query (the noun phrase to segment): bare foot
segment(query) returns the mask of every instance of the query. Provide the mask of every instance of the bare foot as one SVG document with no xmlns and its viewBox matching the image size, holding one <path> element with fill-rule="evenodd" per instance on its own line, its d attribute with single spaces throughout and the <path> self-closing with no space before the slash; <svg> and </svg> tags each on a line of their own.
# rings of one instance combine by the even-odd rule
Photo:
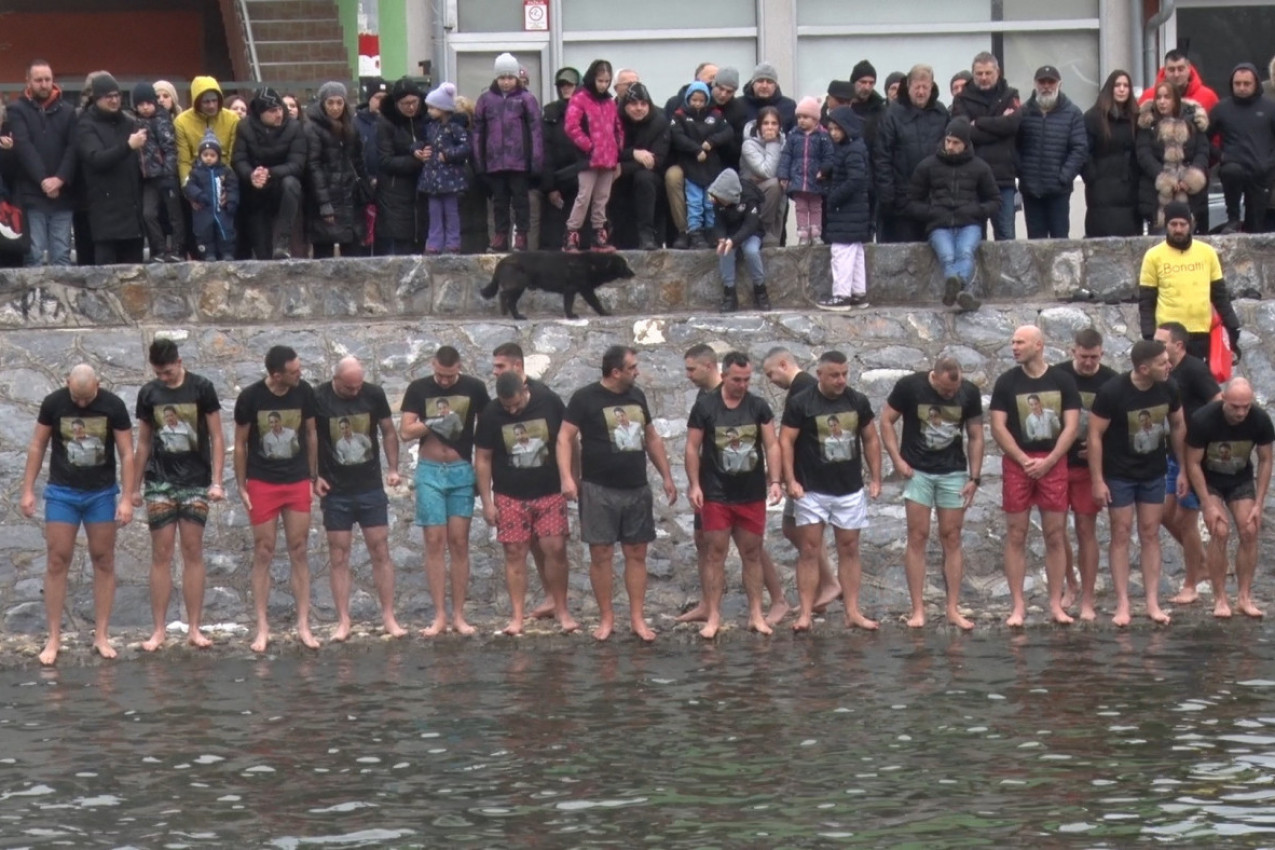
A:
<svg viewBox="0 0 1275 850">
<path fill-rule="evenodd" d="M 1070 625 L 1075 621 L 1062 606 L 1060 606 L 1051 610 L 1051 615 L 1054 622 L 1061 625 Z"/>
<path fill-rule="evenodd" d="M 749 620 L 748 629 L 763 635 L 773 635 L 772 625 L 769 621 L 769 617 L 765 618 L 756 615 L 752 615 Z"/>
<path fill-rule="evenodd" d="M 561 632 L 568 634 L 573 633 L 580 628 L 579 624 L 568 612 L 564 611 L 557 618 Z"/>
<path fill-rule="evenodd" d="M 1151 620 L 1160 625 L 1168 625 L 1170 622 L 1170 615 L 1158 607 L 1152 607 L 1148 606 L 1148 615 Z"/>
<path fill-rule="evenodd" d="M 351 630 L 351 624 L 347 621 L 345 622 L 339 622 L 336 628 L 331 635 L 330 640 L 339 643 L 348 640 Z"/>
<path fill-rule="evenodd" d="M 1116 626 L 1122 628 L 1127 626 L 1131 623 L 1131 618 L 1128 606 L 1127 604 L 1118 606 L 1115 614 L 1112 619 L 1112 623 Z"/>
<path fill-rule="evenodd" d="M 1239 598 L 1236 605 L 1237 609 L 1243 614 L 1251 618 L 1264 618 L 1264 612 L 1253 604 L 1252 599 Z"/>
<path fill-rule="evenodd" d="M 387 634 L 394 638 L 401 638 L 407 634 L 407 630 L 402 627 L 393 616 L 389 616 L 383 619 L 383 628 Z"/>
<path fill-rule="evenodd" d="M 269 632 L 265 630 L 260 630 L 249 647 L 254 653 L 265 653 L 269 640 Z"/>
<path fill-rule="evenodd" d="M 187 642 L 190 645 L 200 649 L 205 649 L 212 646 L 212 641 L 197 627 L 192 627 L 189 632 Z"/>
<path fill-rule="evenodd" d="M 845 618 L 845 623 L 847 628 L 856 627 L 867 630 L 876 630 L 880 627 L 878 622 L 867 618 L 858 611 L 846 611 Z"/>
<path fill-rule="evenodd" d="M 711 640 L 716 637 L 720 629 L 720 618 L 716 617 L 710 617 L 699 631 L 700 636 L 707 640 Z"/>
<path fill-rule="evenodd" d="M 1079 617 L 1082 621 L 1088 622 L 1092 622 L 1096 620 L 1096 612 L 1091 604 L 1082 604 L 1081 611 Z"/>
<path fill-rule="evenodd" d="M 1198 592 L 1195 587 L 1191 586 L 1183 585 L 1179 592 L 1168 601 L 1172 604 L 1179 605 L 1191 604 L 1197 602 L 1200 598 Z"/>
<path fill-rule="evenodd" d="M 166 634 L 164 628 L 160 628 L 151 634 L 151 636 L 141 643 L 141 648 L 147 652 L 153 652 L 164 646 Z"/>
<path fill-rule="evenodd" d="M 832 585 L 831 587 L 823 590 L 816 599 L 815 603 L 812 610 L 814 614 L 820 614 L 824 613 L 829 605 L 842 597 L 842 592 L 839 585 Z"/>
<path fill-rule="evenodd" d="M 60 642 L 58 638 L 50 637 L 38 657 L 40 664 L 44 666 L 51 666 L 55 664 L 60 650 Z"/>
<path fill-rule="evenodd" d="M 502 630 L 502 634 L 512 636 L 521 635 L 523 628 L 523 620 L 520 618 L 515 618 L 510 621 L 506 627 Z"/>
<path fill-rule="evenodd" d="M 301 643 L 306 647 L 313 650 L 318 650 L 321 646 L 319 641 L 313 635 L 308 627 L 303 628 L 298 627 L 298 636 Z"/>
<path fill-rule="evenodd" d="M 103 638 L 93 640 L 93 650 L 104 659 L 113 659 L 117 657 L 117 652 L 111 644 L 109 639 Z"/>
<path fill-rule="evenodd" d="M 649 627 L 643 619 L 634 619 L 631 623 L 632 630 L 641 640 L 648 643 L 653 642 L 656 638 L 656 632 Z"/>
<path fill-rule="evenodd" d="M 434 637 L 446 631 L 447 627 L 446 619 L 442 616 L 437 616 L 430 626 L 420 630 L 420 635 L 426 637 Z"/>
<path fill-rule="evenodd" d="M 551 599 L 545 599 L 530 612 L 530 618 L 535 620 L 546 619 L 553 617 L 555 613 L 556 607 L 554 603 Z"/>
<path fill-rule="evenodd" d="M 1075 603 L 1079 589 L 1070 579 L 1066 584 L 1062 595 L 1061 604 L 1063 608 L 1068 609 L 1072 607 Z"/>
<path fill-rule="evenodd" d="M 956 626 L 964 631 L 970 631 L 974 629 L 975 625 L 972 621 L 965 617 L 958 611 L 949 611 L 947 614 L 947 622 Z"/>
<path fill-rule="evenodd" d="M 599 626 L 591 633 L 595 640 L 602 641 L 609 639 L 614 627 L 614 622 L 612 617 L 604 617 L 600 622 Z"/>
<path fill-rule="evenodd" d="M 773 602 L 765 617 L 765 623 L 771 626 L 776 625 L 783 620 L 792 609 L 790 605 L 782 598 Z M 770 629 L 763 633 L 770 634 Z"/>
<path fill-rule="evenodd" d="M 804 615 L 800 615 L 793 624 L 792 629 L 795 632 L 801 632 L 810 631 L 812 627 L 812 620 L 810 616 Z"/>
<path fill-rule="evenodd" d="M 1023 610 L 1015 608 L 1005 620 L 1005 626 L 1012 628 L 1023 628 L 1025 620 L 1025 614 Z"/>
<path fill-rule="evenodd" d="M 911 616 L 906 619 L 906 624 L 908 628 L 917 629 L 924 628 L 926 621 L 925 615 L 923 611 L 914 611 Z"/>
<path fill-rule="evenodd" d="M 702 622 L 708 620 L 708 612 L 706 607 L 702 602 L 696 604 L 693 608 L 679 615 L 675 619 L 675 623 Z"/>
<path fill-rule="evenodd" d="M 461 616 L 456 616 L 453 621 L 453 627 L 457 633 L 463 636 L 471 636 L 476 633 L 476 629 L 471 625 Z"/>
<path fill-rule="evenodd" d="M 1215 601 L 1213 616 L 1220 619 L 1228 619 L 1233 615 L 1228 601 L 1224 596 Z"/>
</svg>

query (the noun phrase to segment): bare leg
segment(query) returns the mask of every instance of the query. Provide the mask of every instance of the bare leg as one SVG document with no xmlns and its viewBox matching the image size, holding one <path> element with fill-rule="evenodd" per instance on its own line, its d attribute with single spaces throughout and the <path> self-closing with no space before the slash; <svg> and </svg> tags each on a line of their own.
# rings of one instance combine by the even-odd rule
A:
<svg viewBox="0 0 1275 850">
<path fill-rule="evenodd" d="M 531 612 L 529 616 L 533 619 L 544 619 L 555 616 L 555 611 L 553 605 L 552 594 L 549 589 L 549 580 L 546 570 L 546 554 L 544 550 L 542 541 L 538 538 L 533 538 L 530 549 L 545 597 Z"/>
<path fill-rule="evenodd" d="M 798 557 L 796 574 L 799 602 L 799 615 L 792 628 L 796 632 L 811 630 L 817 591 L 819 586 L 819 551 L 822 547 L 824 524 L 817 522 L 808 525 L 795 527 L 795 536 L 798 542 Z"/>
<path fill-rule="evenodd" d="M 49 634 L 46 644 L 39 656 L 40 664 L 50 666 L 56 662 L 60 648 L 61 625 L 67 592 L 69 565 L 74 553 L 75 539 L 78 525 L 50 521 L 45 527 L 47 550 L 47 563 L 44 584 L 44 597 Z"/>
<path fill-rule="evenodd" d="M 1087 515 L 1075 514 L 1078 556 L 1077 560 L 1080 577 L 1081 595 L 1080 619 L 1089 622 L 1096 619 L 1095 603 L 1096 599 L 1095 593 L 1099 554 L 1096 532 L 1096 515 Z"/>
<path fill-rule="evenodd" d="M 1071 624 L 1073 619 L 1062 606 L 1061 602 L 1064 582 L 1065 558 L 1064 550 L 1068 545 L 1066 537 L 1066 511 L 1049 512 L 1041 511 L 1041 522 L 1045 545 L 1045 562 L 1051 615 L 1054 622 L 1058 624 Z"/>
<path fill-rule="evenodd" d="M 109 641 L 108 630 L 116 583 L 115 568 L 115 546 L 117 527 L 114 521 L 85 524 L 88 548 L 93 569 L 93 581 L 95 624 L 93 648 L 105 659 L 116 658 L 116 652 Z"/>
<path fill-rule="evenodd" d="M 382 623 L 386 633 L 395 638 L 403 637 L 408 633 L 396 620 L 394 609 L 395 589 L 395 569 L 390 553 L 388 542 L 389 526 L 375 526 L 362 529 L 365 543 L 368 548 L 372 564 L 373 582 L 378 594 L 382 615 Z"/>
<path fill-rule="evenodd" d="M 701 604 L 705 610 L 705 624 L 698 634 L 705 639 L 714 639 L 721 627 L 721 602 L 724 591 L 725 578 L 724 573 L 725 561 L 730 539 L 730 530 L 702 532 L 703 544 L 700 549 L 699 561 L 701 584 Z"/>
<path fill-rule="evenodd" d="M 555 535 L 538 540 L 544 561 L 544 583 L 552 608 L 553 615 L 557 618 L 561 630 L 566 633 L 575 632 L 580 626 L 570 613 L 568 605 L 568 565 L 565 536 Z"/>
<path fill-rule="evenodd" d="M 709 578 L 706 574 L 708 558 L 707 547 L 704 530 L 697 527 L 692 534 L 696 551 L 696 564 L 702 592 L 705 592 L 710 583 Z M 675 617 L 675 623 L 698 622 L 705 622 L 708 618 L 708 607 L 702 597 L 691 609 Z"/>
<path fill-rule="evenodd" d="M 310 521 L 310 511 L 285 510 L 283 512 L 283 523 L 291 570 L 291 583 L 297 611 L 297 633 L 302 644 L 311 649 L 318 649 L 320 645 L 311 632 L 309 620 L 310 594 L 310 573 L 307 556 L 307 538 Z"/>
<path fill-rule="evenodd" d="M 338 618 L 338 624 L 330 639 L 335 642 L 347 641 L 352 627 L 349 608 L 351 584 L 349 561 L 352 538 L 352 531 L 327 531 L 330 559 L 329 569 L 332 594 Z"/>
<path fill-rule="evenodd" d="M 213 642 L 201 632 L 206 576 L 203 548 L 204 525 L 191 520 L 179 520 L 178 525 L 182 563 L 182 593 L 187 616 L 188 628 L 187 644 L 199 648 L 209 648 Z"/>
<path fill-rule="evenodd" d="M 818 555 L 819 583 L 814 609 L 815 613 L 822 614 L 831 603 L 842 597 L 843 591 L 838 578 L 838 572 L 833 569 L 832 561 L 827 545 L 821 537 Z"/>
<path fill-rule="evenodd" d="M 749 605 L 748 628 L 766 636 L 772 634 L 773 630 L 767 616 L 762 616 L 762 589 L 765 582 L 762 537 L 737 526 L 732 534 L 742 561 L 743 582 Z M 778 598 L 782 603 L 785 613 L 788 607 L 781 594 Z M 772 596 L 772 614 L 776 597 Z"/>
<path fill-rule="evenodd" d="M 596 640 L 603 641 L 608 639 L 614 628 L 613 591 L 613 570 L 614 544 L 590 544 L 590 581 L 599 610 L 600 620 L 599 626 L 592 634 Z"/>
<path fill-rule="evenodd" d="M 1232 617 L 1232 611 L 1226 591 L 1227 551 L 1230 529 L 1230 524 L 1223 510 L 1221 521 L 1210 530 L 1210 541 L 1207 548 L 1206 561 L 1215 601 L 1214 617 L 1226 619 Z M 1209 494 L 1205 498 L 1217 501 L 1219 509 L 1223 507 L 1219 497 Z"/>
<path fill-rule="evenodd" d="M 1109 562 L 1112 575 L 1113 588 L 1116 595 L 1116 612 L 1112 619 L 1113 624 L 1119 627 L 1128 626 L 1131 621 L 1130 604 L 1128 590 L 1130 566 L 1129 547 L 1131 536 L 1134 511 L 1133 505 L 1122 507 L 1109 507 L 1110 531 Z"/>
<path fill-rule="evenodd" d="M 522 632 L 524 621 L 524 611 L 527 581 L 526 564 L 529 546 L 528 542 L 504 543 L 506 581 L 512 609 L 511 619 L 503 631 L 506 635 L 518 635 Z"/>
<path fill-rule="evenodd" d="M 446 573 L 445 552 L 447 544 L 447 525 L 424 526 L 425 560 L 425 568 L 428 587 L 435 609 L 434 618 L 431 624 L 420 631 L 421 636 L 432 637 L 444 632 L 447 627 L 446 600 Z"/>
<path fill-rule="evenodd" d="M 944 557 L 944 573 L 946 588 L 946 613 L 947 621 L 963 630 L 968 631 L 974 629 L 974 623 L 961 614 L 959 608 L 959 597 L 961 584 L 963 580 L 963 551 L 961 543 L 961 535 L 965 512 L 963 508 L 952 509 L 938 508 L 938 514 L 940 538 Z"/>
<path fill-rule="evenodd" d="M 1076 558 L 1069 541 L 1065 550 L 1065 583 L 1062 600 L 1062 604 L 1065 609 L 1071 608 L 1080 592 L 1080 584 L 1078 580 L 1075 565 Z"/>
<path fill-rule="evenodd" d="M 1162 523 L 1182 549 L 1184 564 L 1184 578 L 1181 590 L 1169 600 L 1173 604 L 1191 604 L 1199 599 L 1197 588 L 1199 582 L 1208 577 L 1203 543 L 1199 528 L 1200 511 L 1184 508 L 1174 495 L 1166 498 Z"/>
<path fill-rule="evenodd" d="M 177 522 L 172 522 L 165 526 L 151 531 L 152 557 L 149 580 L 153 623 L 153 632 L 141 645 L 143 650 L 151 653 L 164 646 L 166 634 L 166 617 L 172 589 L 171 570 L 177 535 Z"/>
<path fill-rule="evenodd" d="M 1170 620 L 1169 615 L 1161 609 L 1158 599 L 1159 582 L 1161 574 L 1161 549 L 1159 539 L 1163 506 L 1159 503 L 1138 503 L 1136 507 L 1139 539 L 1141 546 L 1141 564 L 1148 615 L 1155 623 L 1168 624 Z"/>
<path fill-rule="evenodd" d="M 911 500 L 905 500 L 907 527 L 907 540 L 905 552 L 905 571 L 912 609 L 906 625 L 910 628 L 922 628 L 926 622 L 923 597 L 926 571 L 925 555 L 931 529 L 931 508 Z"/>
<path fill-rule="evenodd" d="M 879 624 L 863 615 L 859 607 L 859 597 L 862 569 L 859 544 L 861 531 L 844 529 L 834 527 L 834 538 L 838 553 L 840 583 L 842 588 L 845 611 L 845 623 L 847 627 L 857 627 L 869 630 L 876 630 Z"/>
<path fill-rule="evenodd" d="M 253 592 L 257 631 L 251 646 L 252 651 L 259 653 L 265 652 L 270 636 L 267 613 L 270 582 L 269 568 L 274 554 L 277 539 L 278 519 L 274 518 L 253 526 L 253 535 L 254 545 L 251 581 Z"/>
<path fill-rule="evenodd" d="M 1235 520 L 1240 540 L 1236 564 L 1236 573 L 1238 589 L 1236 607 L 1244 615 L 1253 618 L 1260 618 L 1264 616 L 1264 612 L 1256 606 L 1252 597 L 1252 586 L 1256 571 L 1258 552 L 1258 538 L 1260 523 L 1250 523 L 1242 519 L 1249 516 L 1254 506 L 1254 500 L 1238 500 L 1228 505 Z"/>
<path fill-rule="evenodd" d="M 447 538 L 450 555 L 451 588 L 452 592 L 452 625 L 459 634 L 468 636 L 474 634 L 476 630 L 465 620 L 464 613 L 470 569 L 469 550 L 469 534 L 471 522 L 470 517 L 453 517 L 448 518 Z"/>
<path fill-rule="evenodd" d="M 622 544 L 622 552 L 625 563 L 624 577 L 630 605 L 631 626 L 635 634 L 643 641 L 652 642 L 657 635 L 645 622 L 644 609 L 647 574 L 646 563 L 647 543 L 639 544 Z"/>
<path fill-rule="evenodd" d="M 1029 511 L 1006 513 L 1007 526 L 1004 547 L 1004 569 L 1011 598 L 1011 612 L 1005 623 L 1012 628 L 1020 628 L 1025 624 L 1026 607 L 1024 595 L 1024 584 L 1026 572 L 1026 537 L 1029 525 Z"/>
<path fill-rule="evenodd" d="M 762 579 L 770 599 L 770 607 L 765 616 L 765 623 L 770 626 L 776 625 L 787 615 L 791 608 L 786 598 L 776 566 L 768 551 L 759 543 L 759 556 L 762 573 Z"/>
</svg>

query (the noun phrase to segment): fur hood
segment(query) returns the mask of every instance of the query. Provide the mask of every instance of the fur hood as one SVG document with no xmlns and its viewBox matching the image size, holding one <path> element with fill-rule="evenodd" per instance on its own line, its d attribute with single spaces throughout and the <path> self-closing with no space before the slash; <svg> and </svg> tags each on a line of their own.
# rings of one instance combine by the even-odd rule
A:
<svg viewBox="0 0 1275 850">
<path fill-rule="evenodd" d="M 1181 101 L 1182 111 L 1181 118 L 1194 124 L 1197 130 L 1202 133 L 1207 132 L 1209 121 L 1207 113 L 1198 102 L 1184 97 Z M 1155 110 L 1154 99 L 1139 105 L 1137 124 L 1141 129 L 1149 129 L 1157 123 L 1159 117 Z"/>
</svg>

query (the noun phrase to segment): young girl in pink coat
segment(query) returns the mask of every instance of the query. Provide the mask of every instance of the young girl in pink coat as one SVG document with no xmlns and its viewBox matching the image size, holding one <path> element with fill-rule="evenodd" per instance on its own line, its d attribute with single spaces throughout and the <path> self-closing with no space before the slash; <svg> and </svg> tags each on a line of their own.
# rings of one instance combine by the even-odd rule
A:
<svg viewBox="0 0 1275 850">
<path fill-rule="evenodd" d="M 616 104 L 610 93 L 612 66 L 606 60 L 596 60 L 588 67 L 581 84 L 569 101 L 565 118 L 565 132 L 588 161 L 588 166 L 578 176 L 579 188 L 568 219 L 564 250 L 570 252 L 580 251 L 580 233 L 587 210 L 592 228 L 592 250 L 604 252 L 614 251 L 606 226 L 606 212 L 613 182 L 619 171 L 619 156 L 623 146 L 623 129 Z"/>
</svg>

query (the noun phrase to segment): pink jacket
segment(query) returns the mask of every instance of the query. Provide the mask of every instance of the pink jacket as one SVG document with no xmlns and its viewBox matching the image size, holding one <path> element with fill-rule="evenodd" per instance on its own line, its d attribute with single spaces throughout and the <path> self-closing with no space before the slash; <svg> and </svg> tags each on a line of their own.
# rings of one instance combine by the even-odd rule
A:
<svg viewBox="0 0 1275 850">
<path fill-rule="evenodd" d="M 574 93 L 568 104 L 565 119 L 565 131 L 574 144 L 589 158 L 589 169 L 613 169 L 618 165 L 620 152 L 623 148 L 624 133 L 615 100 L 610 95 L 600 98 L 581 88 Z"/>
</svg>

